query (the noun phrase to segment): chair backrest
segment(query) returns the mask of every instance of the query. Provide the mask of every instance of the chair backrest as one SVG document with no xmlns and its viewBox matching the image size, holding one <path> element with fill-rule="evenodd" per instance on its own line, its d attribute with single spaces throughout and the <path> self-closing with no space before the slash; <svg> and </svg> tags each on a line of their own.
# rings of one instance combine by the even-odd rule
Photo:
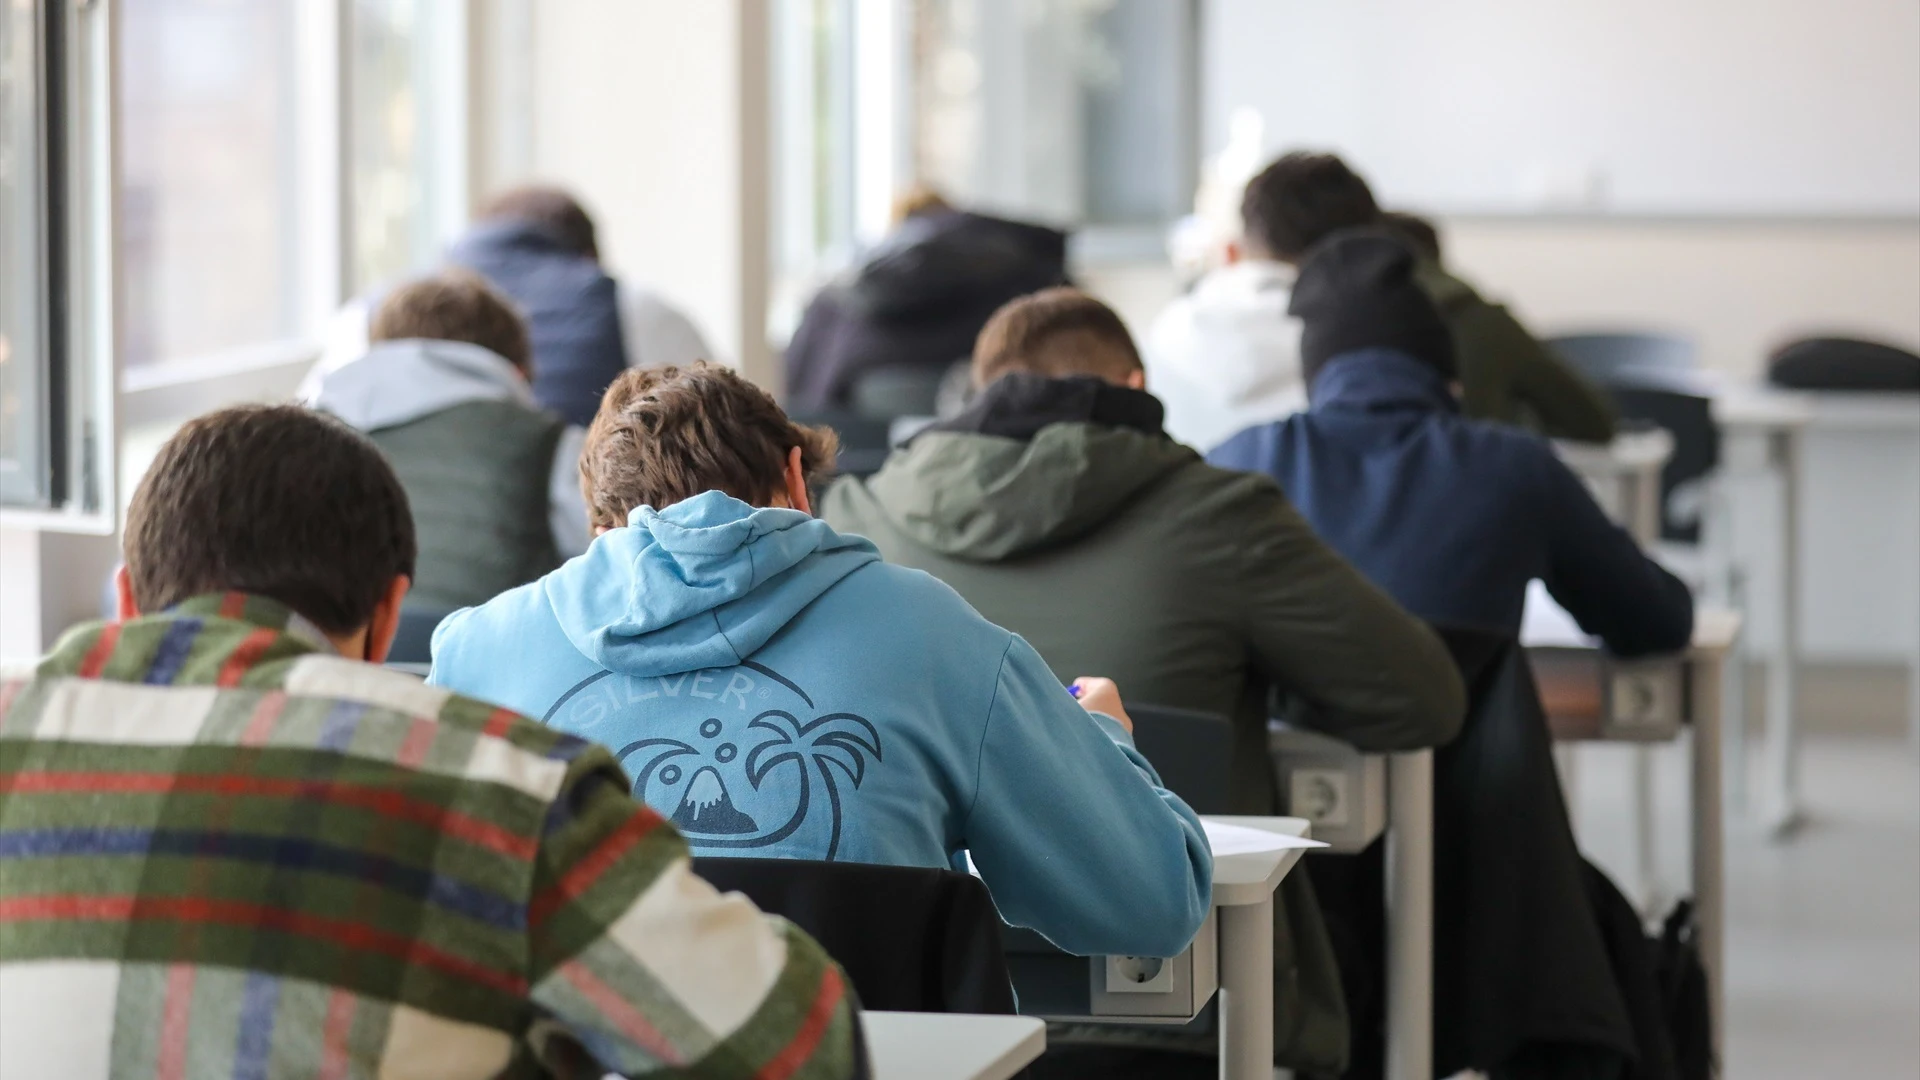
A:
<svg viewBox="0 0 1920 1080">
<path fill-rule="evenodd" d="M 1547 344 L 1588 377 L 1603 385 L 1614 386 L 1677 371 L 1687 371 L 1697 367 L 1697 354 L 1693 343 L 1687 339 L 1651 332 L 1572 333 L 1548 339 Z"/>
<path fill-rule="evenodd" d="M 853 410 L 861 416 L 884 420 L 902 416 L 934 415 L 942 383 L 948 370 L 946 365 L 910 364 L 890 364 L 867 370 L 856 377 L 850 393 Z"/>
<path fill-rule="evenodd" d="M 891 450 L 890 421 L 843 410 L 793 411 L 788 415 L 794 422 L 811 426 L 823 426 L 833 429 L 839 438 L 840 448 L 836 466 L 839 473 L 861 477 L 870 476 L 881 467 Z"/>
<path fill-rule="evenodd" d="M 1799 339 L 1782 347 L 1769 359 L 1768 378 L 1775 385 L 1797 389 L 1851 391 L 1920 391 L 1920 355 L 1885 343 L 1837 337 Z"/>
<path fill-rule="evenodd" d="M 438 624 L 452 613 L 453 609 L 411 604 L 403 605 L 397 630 L 386 663 L 401 665 L 424 665 L 431 663 L 431 637 Z"/>
<path fill-rule="evenodd" d="M 719 889 L 743 893 L 764 911 L 782 916 L 815 938 L 846 971 L 865 1008 L 872 1010 L 1012 1014 L 1016 1009 L 1002 948 L 1002 923 L 984 884 L 970 875 L 943 869 L 800 860 L 700 857 L 694 870 Z"/>
<path fill-rule="evenodd" d="M 1647 386 L 1615 385 L 1609 389 L 1620 415 L 1627 420 L 1648 423 L 1664 429 L 1673 437 L 1673 451 L 1661 473 L 1661 538 L 1687 544 L 1698 544 L 1706 507 L 1705 483 L 1720 463 L 1720 431 L 1713 418 L 1711 400 L 1703 395 Z"/>
<path fill-rule="evenodd" d="M 1233 725 L 1226 717 L 1200 711 L 1161 706 L 1128 704 L 1127 711 L 1134 724 L 1134 744 L 1159 773 L 1165 787 L 1181 797 L 1196 813 L 1230 813 L 1228 793 L 1233 753 Z"/>
</svg>

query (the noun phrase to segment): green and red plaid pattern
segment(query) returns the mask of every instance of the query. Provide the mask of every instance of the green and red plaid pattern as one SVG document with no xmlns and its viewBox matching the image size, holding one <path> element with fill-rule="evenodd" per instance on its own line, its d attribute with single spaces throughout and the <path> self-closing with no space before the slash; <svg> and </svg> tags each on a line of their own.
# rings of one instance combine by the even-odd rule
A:
<svg viewBox="0 0 1920 1080">
<path fill-rule="evenodd" d="M 667 822 L 629 797 L 626 778 L 608 751 L 500 710 L 334 654 L 320 634 L 273 601 L 232 593 L 195 599 L 159 615 L 71 632 L 25 681 L 0 683 L 0 1077 L 156 1078 L 597 1076 L 604 1072 L 801 1080 L 854 1074 L 854 1006 L 841 974 L 809 938 L 692 876 L 684 843 Z"/>
</svg>

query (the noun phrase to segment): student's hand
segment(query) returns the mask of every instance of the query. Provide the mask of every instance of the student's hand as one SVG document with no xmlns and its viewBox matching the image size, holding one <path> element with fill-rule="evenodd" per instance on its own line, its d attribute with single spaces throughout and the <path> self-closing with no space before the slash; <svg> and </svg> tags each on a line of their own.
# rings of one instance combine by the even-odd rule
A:
<svg viewBox="0 0 1920 1080">
<path fill-rule="evenodd" d="M 1115 683 L 1107 678 L 1083 676 L 1075 679 L 1071 685 L 1075 690 L 1078 701 L 1088 712 L 1097 712 L 1116 720 L 1130 735 L 1134 727 L 1123 706 L 1121 696 Z"/>
</svg>

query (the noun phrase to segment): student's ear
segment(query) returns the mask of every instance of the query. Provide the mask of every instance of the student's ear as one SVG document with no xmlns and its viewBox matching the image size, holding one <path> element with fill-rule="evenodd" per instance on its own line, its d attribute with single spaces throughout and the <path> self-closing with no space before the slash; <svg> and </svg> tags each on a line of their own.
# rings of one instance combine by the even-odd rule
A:
<svg viewBox="0 0 1920 1080">
<path fill-rule="evenodd" d="M 1223 255 L 1224 264 L 1230 266 L 1242 261 L 1246 256 L 1243 246 L 1239 240 L 1229 240 L 1225 245 Z"/>
<path fill-rule="evenodd" d="M 114 575 L 114 586 L 116 601 L 116 620 L 123 621 L 135 618 L 140 615 L 134 595 L 127 566 L 123 563 L 116 568 Z"/>
<path fill-rule="evenodd" d="M 1143 368 L 1136 368 L 1129 372 L 1124 381 L 1125 387 L 1138 391 L 1144 391 L 1146 387 L 1146 376 Z"/>
<path fill-rule="evenodd" d="M 366 659 L 372 663 L 383 663 L 388 655 L 398 629 L 403 601 L 410 586 L 410 579 L 405 575 L 396 575 L 389 585 L 385 594 L 375 607 L 367 629 L 366 646 Z"/>
<path fill-rule="evenodd" d="M 801 448 L 797 446 L 790 449 L 784 474 L 785 487 L 789 507 L 811 515 L 805 471 L 803 465 L 803 453 Z"/>
</svg>

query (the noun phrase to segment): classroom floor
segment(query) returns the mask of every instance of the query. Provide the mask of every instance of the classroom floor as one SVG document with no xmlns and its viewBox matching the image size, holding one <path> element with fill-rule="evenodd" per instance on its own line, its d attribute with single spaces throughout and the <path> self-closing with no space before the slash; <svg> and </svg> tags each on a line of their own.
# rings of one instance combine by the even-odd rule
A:
<svg viewBox="0 0 1920 1080">
<path fill-rule="evenodd" d="M 1727 1080 L 1808 1080 L 1812 1078 L 1910 1078 L 1920 1075 L 1920 761 L 1903 739 L 1825 734 L 1805 743 L 1804 800 L 1809 822 L 1784 844 L 1770 841 L 1747 818 L 1732 815 L 1726 851 L 1729 884 Z M 1577 826 L 1583 848 L 1634 896 L 1628 806 L 1629 757 L 1616 747 L 1588 747 L 1577 768 Z M 1686 884 L 1686 757 L 1678 748 L 1662 750 L 1657 763 L 1661 876 L 1668 896 Z"/>
</svg>

